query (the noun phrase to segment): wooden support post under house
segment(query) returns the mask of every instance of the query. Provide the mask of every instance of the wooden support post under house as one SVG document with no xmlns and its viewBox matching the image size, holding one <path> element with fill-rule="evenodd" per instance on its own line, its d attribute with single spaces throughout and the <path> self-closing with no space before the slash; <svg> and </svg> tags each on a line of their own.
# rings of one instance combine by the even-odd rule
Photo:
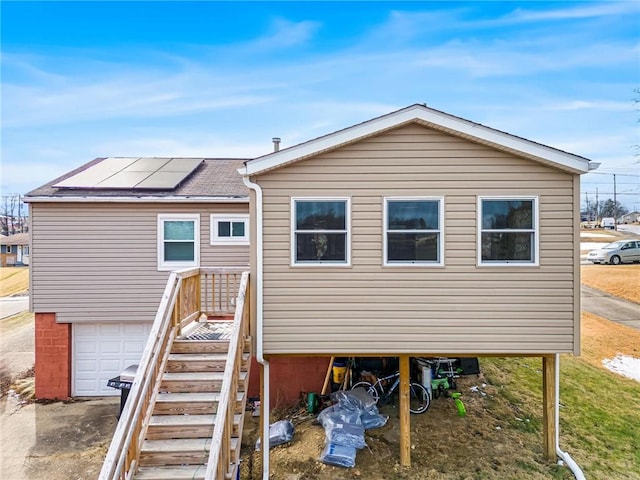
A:
<svg viewBox="0 0 640 480">
<path fill-rule="evenodd" d="M 331 378 L 333 365 L 335 358 L 333 355 L 330 359 L 330 360 L 327 372 L 325 378 L 323 386 L 321 391 L 321 395 L 326 395 L 329 386 L 330 378 Z"/>
<path fill-rule="evenodd" d="M 411 449 L 410 426 L 410 393 L 409 395 L 410 382 L 409 355 L 401 355 L 399 358 L 399 370 L 400 374 L 399 395 L 400 445 L 400 464 L 403 466 L 410 466 L 411 462 Z"/>
<path fill-rule="evenodd" d="M 550 461 L 556 460 L 556 427 L 555 392 L 556 370 L 555 357 L 551 355 L 542 356 L 543 384 L 543 449 L 545 458 Z"/>
</svg>

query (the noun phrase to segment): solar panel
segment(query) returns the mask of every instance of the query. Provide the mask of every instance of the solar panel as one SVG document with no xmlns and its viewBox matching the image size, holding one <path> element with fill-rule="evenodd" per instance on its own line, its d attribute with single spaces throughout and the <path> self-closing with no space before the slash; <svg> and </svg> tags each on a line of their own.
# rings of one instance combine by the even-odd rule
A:
<svg viewBox="0 0 640 480">
<path fill-rule="evenodd" d="M 204 159 L 190 158 L 173 158 L 158 170 L 161 171 L 187 172 L 191 173 Z"/>
<path fill-rule="evenodd" d="M 155 172 L 135 186 L 136 189 L 152 189 L 169 188 L 174 189 L 185 177 L 185 172 Z"/>
<path fill-rule="evenodd" d="M 122 188 L 126 189 L 133 188 L 139 183 L 152 174 L 152 172 L 142 171 L 144 172 L 123 170 L 103 180 L 94 187 L 100 188 Z"/>
<path fill-rule="evenodd" d="M 185 158 L 118 157 L 106 159 L 52 186 L 59 188 L 92 189 L 155 189 L 170 190 L 174 189 L 202 163 L 203 159 Z"/>
<path fill-rule="evenodd" d="M 125 169 L 128 171 L 138 171 L 155 172 L 160 168 L 168 163 L 172 159 L 166 158 L 139 158 Z"/>
<path fill-rule="evenodd" d="M 93 187 L 102 181 L 118 172 L 137 160 L 137 158 L 129 158 L 120 157 L 116 158 L 108 158 L 58 183 L 52 186 L 61 188 L 65 187 L 70 188 L 89 188 Z"/>
</svg>

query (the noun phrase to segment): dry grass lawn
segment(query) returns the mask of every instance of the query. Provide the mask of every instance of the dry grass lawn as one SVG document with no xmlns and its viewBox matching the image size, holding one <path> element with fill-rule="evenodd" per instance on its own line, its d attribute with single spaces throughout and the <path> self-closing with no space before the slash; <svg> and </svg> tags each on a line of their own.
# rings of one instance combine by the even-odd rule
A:
<svg viewBox="0 0 640 480">
<path fill-rule="evenodd" d="M 24 293 L 28 292 L 29 284 L 29 267 L 4 267 L 0 269 L 0 297 L 8 296 L 20 293 Z"/>
<path fill-rule="evenodd" d="M 582 283 L 590 287 L 633 302 L 640 303 L 640 264 L 629 264 L 625 265 L 582 265 L 581 271 Z"/>
</svg>

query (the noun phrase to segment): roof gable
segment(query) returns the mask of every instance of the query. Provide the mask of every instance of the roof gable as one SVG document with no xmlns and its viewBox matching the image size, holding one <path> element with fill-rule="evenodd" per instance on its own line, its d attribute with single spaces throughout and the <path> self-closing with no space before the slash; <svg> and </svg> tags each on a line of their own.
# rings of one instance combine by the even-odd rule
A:
<svg viewBox="0 0 640 480">
<path fill-rule="evenodd" d="M 416 104 L 391 113 L 303 143 L 246 162 L 244 167 L 237 170 L 242 175 L 256 175 L 324 152 L 329 151 L 400 126 L 413 122 L 504 151 L 573 173 L 580 174 L 596 168 L 599 164 L 590 163 L 589 159 L 576 155 L 475 123 L 420 104 Z"/>
</svg>

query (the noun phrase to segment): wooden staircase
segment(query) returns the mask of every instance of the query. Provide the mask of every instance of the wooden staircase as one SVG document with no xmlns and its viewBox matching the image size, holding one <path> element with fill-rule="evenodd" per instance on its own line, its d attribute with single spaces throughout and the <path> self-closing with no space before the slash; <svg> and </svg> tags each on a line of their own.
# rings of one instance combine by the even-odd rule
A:
<svg viewBox="0 0 640 480">
<path fill-rule="evenodd" d="M 172 344 L 151 408 L 152 412 L 144 432 L 144 440 L 141 446 L 137 472 L 133 478 L 137 480 L 204 479 L 212 437 L 218 413 L 218 407 L 229 345 L 229 340 L 194 340 L 177 338 Z M 229 420 L 231 424 L 231 460 L 225 478 L 234 478 L 239 459 L 250 363 L 250 345 L 245 345 L 242 354 L 233 417 Z"/>
</svg>

